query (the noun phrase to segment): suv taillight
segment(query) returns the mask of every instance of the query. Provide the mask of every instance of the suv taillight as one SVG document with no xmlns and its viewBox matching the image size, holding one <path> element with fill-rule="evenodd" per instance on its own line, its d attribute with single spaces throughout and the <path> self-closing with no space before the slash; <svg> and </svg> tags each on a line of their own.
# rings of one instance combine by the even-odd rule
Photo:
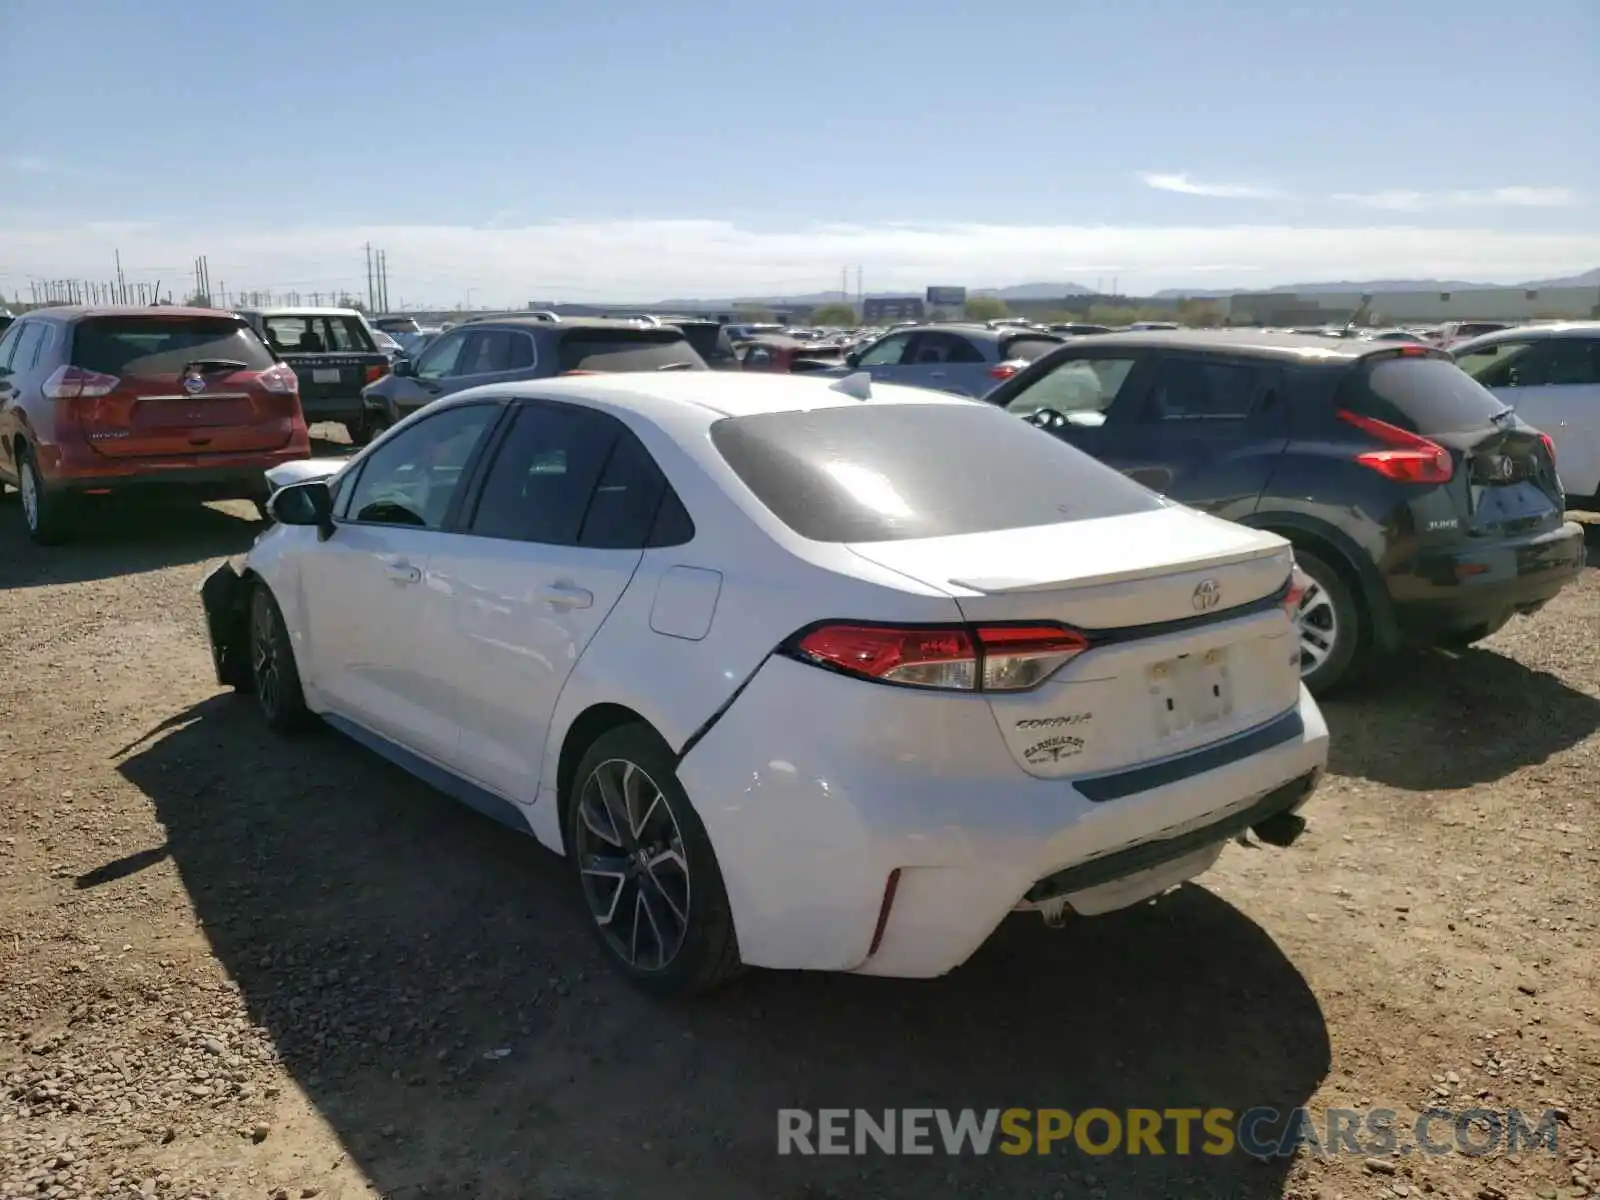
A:
<svg viewBox="0 0 1600 1200">
<path fill-rule="evenodd" d="M 787 650 L 790 657 L 869 680 L 937 690 L 978 691 L 1023 691 L 1038 685 L 1090 646 L 1084 635 L 1055 625 L 937 625 L 904 627 L 841 623 L 818 626 L 794 638 Z"/>
<path fill-rule="evenodd" d="M 1345 410 L 1338 410 L 1337 417 L 1383 443 L 1385 448 L 1363 452 L 1355 455 L 1355 461 L 1396 481 L 1407 483 L 1440 484 L 1449 482 L 1453 475 L 1453 461 L 1448 450 L 1432 441 L 1388 423 Z"/>
<path fill-rule="evenodd" d="M 261 371 L 257 378 L 263 389 L 270 393 L 278 395 L 290 395 L 298 392 L 298 379 L 293 370 L 287 364 L 277 363 Z"/>
<path fill-rule="evenodd" d="M 43 384 L 42 391 L 46 397 L 57 400 L 104 397 L 114 391 L 120 381 L 118 377 L 100 373 L 73 366 L 64 366 L 57 369 Z"/>
<path fill-rule="evenodd" d="M 380 380 L 391 373 L 391 367 L 385 364 L 368 366 L 365 371 L 365 382 L 368 386 Z"/>
<path fill-rule="evenodd" d="M 990 377 L 998 381 L 1004 381 L 1013 377 L 1028 364 L 1020 360 L 1009 360 L 991 367 L 989 371 Z"/>
<path fill-rule="evenodd" d="M 1552 468 L 1556 467 L 1556 451 L 1554 442 L 1550 435 L 1541 432 L 1538 436 L 1547 453 Z"/>
</svg>

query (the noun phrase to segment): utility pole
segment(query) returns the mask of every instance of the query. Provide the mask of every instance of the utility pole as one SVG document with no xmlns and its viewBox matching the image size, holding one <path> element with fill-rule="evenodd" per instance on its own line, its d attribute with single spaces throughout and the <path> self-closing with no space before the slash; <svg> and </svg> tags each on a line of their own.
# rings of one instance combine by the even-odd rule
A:
<svg viewBox="0 0 1600 1200">
<path fill-rule="evenodd" d="M 864 304 L 863 267 L 858 264 L 856 271 L 856 294 L 858 307 Z"/>
<path fill-rule="evenodd" d="M 373 274 L 372 251 L 370 242 L 365 244 L 366 260 L 367 286 L 367 303 L 369 312 L 376 311 L 376 305 L 373 282 Z"/>
<path fill-rule="evenodd" d="M 846 266 L 841 269 L 841 287 L 840 298 L 842 302 L 848 303 L 849 299 L 849 268 Z"/>
</svg>

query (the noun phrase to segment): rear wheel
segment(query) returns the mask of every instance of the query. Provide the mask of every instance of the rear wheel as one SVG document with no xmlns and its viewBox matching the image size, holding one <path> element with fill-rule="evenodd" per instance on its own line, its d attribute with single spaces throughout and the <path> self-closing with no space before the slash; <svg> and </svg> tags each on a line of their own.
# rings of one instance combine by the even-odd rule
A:
<svg viewBox="0 0 1600 1200">
<path fill-rule="evenodd" d="M 306 706 L 291 643 L 279 608 L 267 587 L 258 582 L 251 595 L 248 627 L 251 680 L 256 700 L 269 727 L 279 732 L 295 732 L 311 724 L 311 715 Z"/>
<path fill-rule="evenodd" d="M 568 810 L 567 842 L 594 930 L 614 963 L 642 990 L 661 996 L 685 997 L 706 991 L 736 974 L 741 969 L 731 914 L 719 868 L 706 831 L 675 774 L 672 756 L 656 732 L 636 723 L 606 732 L 587 750 L 578 768 Z"/>
<path fill-rule="evenodd" d="M 57 545 L 66 539 L 69 533 L 65 500 L 46 484 L 27 447 L 20 447 L 17 454 L 18 492 L 26 529 L 31 540 L 40 545 Z"/>
<path fill-rule="evenodd" d="M 390 425 L 388 418 L 384 413 L 370 410 L 365 413 L 360 421 L 346 425 L 347 432 L 353 445 L 365 446 L 382 434 Z"/>
<path fill-rule="evenodd" d="M 1510 618 L 1505 618 L 1489 623 L 1485 623 L 1463 630 L 1456 630 L 1436 636 L 1435 644 L 1450 649 L 1464 649 L 1491 636 L 1502 628 Z"/>
<path fill-rule="evenodd" d="M 1300 644 L 1301 679 L 1313 694 L 1326 694 L 1350 675 L 1360 649 L 1364 632 L 1362 614 L 1346 578 L 1333 566 L 1312 552 L 1295 549 L 1296 564 L 1305 578 L 1305 587 L 1294 621 Z"/>
</svg>

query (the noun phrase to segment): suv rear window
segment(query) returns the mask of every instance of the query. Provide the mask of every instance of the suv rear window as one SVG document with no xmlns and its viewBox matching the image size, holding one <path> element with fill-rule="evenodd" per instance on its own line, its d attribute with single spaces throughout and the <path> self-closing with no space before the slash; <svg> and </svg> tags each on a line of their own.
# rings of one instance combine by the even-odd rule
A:
<svg viewBox="0 0 1600 1200">
<path fill-rule="evenodd" d="M 692 369 L 706 369 L 706 363 L 682 334 L 675 329 L 575 329 L 565 332 L 560 341 L 559 362 L 561 372 L 577 371 L 614 372 L 657 370 L 686 364 Z"/>
<path fill-rule="evenodd" d="M 729 365 L 738 361 L 726 328 L 713 322 L 685 322 L 675 323 L 702 359 L 709 365 Z"/>
<path fill-rule="evenodd" d="M 109 375 L 178 375 L 188 363 L 205 359 L 242 362 L 247 370 L 261 370 L 271 366 L 275 358 L 242 319 L 220 317 L 157 316 L 90 317 L 78 323 L 73 332 L 70 365 Z"/>
<path fill-rule="evenodd" d="M 357 317 L 345 315 L 268 315 L 261 319 L 268 341 L 282 353 L 375 352 L 375 347 L 361 320 Z"/>
<path fill-rule="evenodd" d="M 1449 360 L 1440 357 L 1381 357 L 1359 365 L 1341 393 L 1340 404 L 1354 411 L 1426 436 L 1478 430 L 1487 426 L 1508 407 Z"/>
<path fill-rule="evenodd" d="M 1165 503 L 1153 493 L 1060 440 L 996 408 L 975 404 L 863 405 L 726 418 L 711 425 L 712 443 L 761 503 L 797 534 L 817 542 L 884 542 L 1006 530 L 1152 511 Z"/>
</svg>

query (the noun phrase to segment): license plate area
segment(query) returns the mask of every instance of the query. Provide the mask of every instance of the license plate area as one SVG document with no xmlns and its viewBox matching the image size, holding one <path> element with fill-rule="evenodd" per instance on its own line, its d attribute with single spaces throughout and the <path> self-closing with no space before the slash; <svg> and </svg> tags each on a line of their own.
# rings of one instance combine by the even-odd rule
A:
<svg viewBox="0 0 1600 1200">
<path fill-rule="evenodd" d="M 331 384 L 338 384 L 341 380 L 341 371 L 337 368 L 312 368 L 312 381 L 316 383 Z"/>
<path fill-rule="evenodd" d="M 1161 737 L 1175 737 L 1218 723 L 1232 714 L 1234 702 L 1228 648 L 1218 648 L 1202 653 L 1180 656 L 1153 664 L 1147 668 L 1146 678 L 1156 732 Z"/>
</svg>

